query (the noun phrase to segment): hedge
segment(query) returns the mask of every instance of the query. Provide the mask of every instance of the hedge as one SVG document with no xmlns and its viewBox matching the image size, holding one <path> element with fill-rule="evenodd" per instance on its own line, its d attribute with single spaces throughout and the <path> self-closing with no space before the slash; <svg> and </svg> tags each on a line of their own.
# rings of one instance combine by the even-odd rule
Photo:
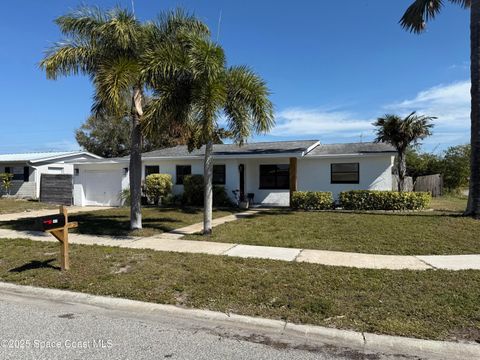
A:
<svg viewBox="0 0 480 360">
<path fill-rule="evenodd" d="M 431 200 L 431 195 L 426 192 L 406 192 L 384 191 L 355 190 L 351 191 L 341 192 L 339 196 L 340 205 L 347 210 L 419 210 L 427 208 Z"/>
<path fill-rule="evenodd" d="M 333 200 L 333 196 L 331 192 L 309 192 L 297 191 L 292 194 L 291 204 L 290 204 L 293 209 L 310 210 L 325 210 L 332 209 L 334 204 Z"/>
<path fill-rule="evenodd" d="M 188 175 L 184 177 L 184 191 L 182 201 L 185 205 L 199 206 L 203 206 L 204 200 L 204 179 L 203 175 L 197 174 L 192 175 Z M 213 205 L 223 207 L 230 207 L 234 205 L 228 196 L 223 186 L 219 186 L 213 185 Z"/>
</svg>

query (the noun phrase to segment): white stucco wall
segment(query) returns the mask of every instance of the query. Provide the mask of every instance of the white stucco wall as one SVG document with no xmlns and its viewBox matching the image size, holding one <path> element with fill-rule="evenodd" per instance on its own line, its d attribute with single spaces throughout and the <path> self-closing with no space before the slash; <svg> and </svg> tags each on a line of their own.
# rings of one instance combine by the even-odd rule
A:
<svg viewBox="0 0 480 360">
<path fill-rule="evenodd" d="M 145 179 L 145 166 L 159 166 L 161 174 L 168 174 L 172 176 L 173 184 L 173 194 L 182 194 L 184 190 L 184 186 L 182 185 L 176 184 L 176 165 L 190 165 L 192 170 L 192 174 L 199 174 L 203 175 L 203 159 L 194 159 L 190 160 L 147 160 L 143 161 L 142 170 L 142 179 Z M 233 200 L 233 195 L 232 190 L 238 189 L 239 180 L 237 160 L 228 159 L 224 160 L 218 159 L 213 162 L 214 165 L 225 165 L 226 169 L 226 184 L 224 185 L 227 195 Z"/>
<path fill-rule="evenodd" d="M 245 194 L 252 193 L 254 194 L 254 203 L 261 204 L 267 206 L 289 206 L 289 189 L 274 190 L 270 189 L 260 189 L 260 165 L 277 164 L 289 164 L 289 158 L 261 158 L 259 159 L 250 159 L 238 162 L 245 164 L 246 183 Z"/>
<path fill-rule="evenodd" d="M 331 191 L 336 199 L 340 192 L 350 190 L 392 190 L 392 174 L 393 156 L 381 154 L 383 155 L 366 155 L 353 157 L 331 158 L 303 158 L 298 160 L 298 177 L 297 186 L 299 191 Z M 330 167 L 332 163 L 359 163 L 359 184 L 331 184 L 331 169 Z"/>
<path fill-rule="evenodd" d="M 299 191 L 331 191 L 336 199 L 341 191 L 357 189 L 376 190 L 391 190 L 392 179 L 391 170 L 393 159 L 392 155 L 369 155 L 335 158 L 314 157 L 298 158 L 297 186 Z M 213 164 L 224 164 L 226 168 L 226 182 L 225 187 L 227 195 L 233 199 L 233 190 L 239 189 L 239 172 L 238 168 L 241 163 L 245 166 L 245 194 L 253 193 L 255 203 L 270 206 L 289 206 L 289 189 L 279 190 L 259 189 L 260 173 L 259 175 L 260 164 L 289 164 L 289 158 L 264 158 L 255 159 L 216 159 Z M 86 171 L 116 171 L 119 179 L 114 181 L 110 180 L 112 188 L 111 193 L 116 192 L 112 189 L 127 189 L 129 185 L 128 173 L 124 172 L 123 168 L 127 167 L 128 163 L 121 164 L 103 164 L 75 165 L 79 170 L 79 174 L 74 176 L 74 199 L 75 205 L 83 206 L 90 205 L 99 205 L 88 201 L 88 186 L 95 186 L 86 182 Z M 176 165 L 191 165 L 193 174 L 203 174 L 203 159 L 193 159 L 191 160 L 147 160 L 142 162 L 142 178 L 144 179 L 145 166 L 159 166 L 160 173 L 171 174 L 174 185 L 173 192 L 180 195 L 183 191 L 183 185 L 176 185 Z M 350 163 L 358 162 L 360 179 L 359 184 L 331 184 L 331 163 Z M 112 199 L 108 205 L 120 205 L 117 195 L 116 199 Z"/>
</svg>

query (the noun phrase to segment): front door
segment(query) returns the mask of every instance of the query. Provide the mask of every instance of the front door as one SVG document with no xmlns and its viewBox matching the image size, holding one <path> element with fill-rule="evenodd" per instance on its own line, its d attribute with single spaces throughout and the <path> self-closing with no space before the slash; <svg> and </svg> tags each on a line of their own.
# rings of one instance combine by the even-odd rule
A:
<svg viewBox="0 0 480 360">
<path fill-rule="evenodd" d="M 239 167 L 239 200 L 241 201 L 245 201 L 245 166 L 244 164 L 240 164 Z"/>
</svg>

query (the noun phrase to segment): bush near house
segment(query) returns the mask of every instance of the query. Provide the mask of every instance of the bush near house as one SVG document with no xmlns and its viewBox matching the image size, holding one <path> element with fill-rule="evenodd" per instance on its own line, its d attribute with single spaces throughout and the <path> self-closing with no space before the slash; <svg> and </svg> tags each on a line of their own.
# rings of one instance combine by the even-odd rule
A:
<svg viewBox="0 0 480 360">
<path fill-rule="evenodd" d="M 418 210 L 425 209 L 430 204 L 431 196 L 429 193 L 421 192 L 404 192 L 382 191 L 356 190 L 352 191 L 341 192 L 339 196 L 340 203 L 343 208 L 347 210 Z"/>
<path fill-rule="evenodd" d="M 204 202 L 204 179 L 203 175 L 197 174 L 189 175 L 184 177 L 183 183 L 184 187 L 183 199 L 183 203 L 187 205 L 198 206 L 203 206 Z M 228 207 L 233 206 L 232 202 L 228 196 L 223 186 L 213 186 L 213 206 Z"/>
<path fill-rule="evenodd" d="M 151 174 L 146 177 L 145 182 L 145 192 L 148 197 L 149 198 L 154 201 L 154 204 L 159 204 L 162 198 L 165 197 L 171 193 L 173 185 L 172 176 L 168 174 Z"/>
<path fill-rule="evenodd" d="M 0 173 L 0 197 L 4 191 L 6 195 L 9 195 L 12 182 L 13 178 L 13 174 L 7 173 Z"/>
<path fill-rule="evenodd" d="M 291 208 L 298 210 L 327 210 L 332 209 L 334 205 L 333 196 L 331 192 L 325 192 L 297 191 L 292 194 L 291 204 Z"/>
</svg>

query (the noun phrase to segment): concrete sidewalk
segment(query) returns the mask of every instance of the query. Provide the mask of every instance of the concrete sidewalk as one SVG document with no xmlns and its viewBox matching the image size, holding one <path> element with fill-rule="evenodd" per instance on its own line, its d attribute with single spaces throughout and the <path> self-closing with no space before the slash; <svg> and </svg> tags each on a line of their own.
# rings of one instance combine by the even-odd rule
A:
<svg viewBox="0 0 480 360">
<path fill-rule="evenodd" d="M 149 249 L 157 251 L 166 251 L 186 253 L 198 253 L 246 258 L 253 258 L 277 260 L 292 262 L 302 262 L 334 266 L 340 266 L 371 269 L 379 269 L 400 270 L 404 269 L 415 270 L 441 269 L 450 270 L 464 270 L 471 269 L 480 270 L 480 255 L 418 256 L 385 255 L 354 253 L 331 251 L 246 245 L 203 241 L 185 240 L 179 239 L 185 234 L 198 231 L 198 224 L 187 228 L 179 229 L 172 232 L 150 237 L 114 237 L 83 235 L 74 233 L 70 234 L 70 243 L 75 244 L 110 246 L 139 249 Z M 37 241 L 56 241 L 51 235 L 37 231 L 25 232 L 4 229 L 0 229 L 0 238 L 26 238 Z M 218 222 L 233 221 L 230 215 L 226 218 L 216 219 Z"/>
<path fill-rule="evenodd" d="M 4 214 L 0 214 L 0 221 L 11 221 L 28 218 L 47 216 L 52 214 L 56 214 L 59 212 L 58 208 L 56 209 L 47 209 L 28 211 L 13 213 Z M 69 214 L 73 214 L 81 212 L 88 212 L 102 210 L 111 209 L 111 207 L 101 207 L 91 206 L 87 207 L 71 206 L 67 207 Z"/>
</svg>

